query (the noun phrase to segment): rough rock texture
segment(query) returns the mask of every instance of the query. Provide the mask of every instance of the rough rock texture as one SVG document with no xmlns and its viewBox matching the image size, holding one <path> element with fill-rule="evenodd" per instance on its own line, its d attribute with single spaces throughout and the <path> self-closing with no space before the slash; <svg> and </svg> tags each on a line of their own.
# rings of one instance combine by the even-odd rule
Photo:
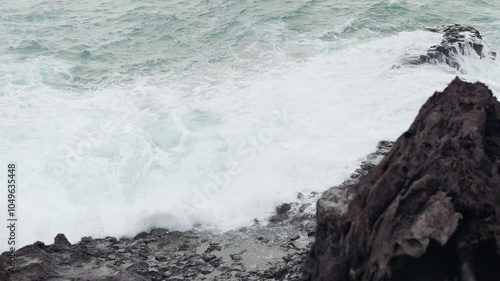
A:
<svg viewBox="0 0 500 281">
<path fill-rule="evenodd" d="M 12 281 L 52 280 L 91 281 L 101 281 L 181 280 L 300 280 L 302 269 L 301 265 L 312 239 L 302 232 L 289 233 L 290 229 L 277 225 L 267 228 L 252 227 L 256 232 L 241 229 L 223 234 L 197 231 L 180 232 L 163 229 L 155 229 L 149 232 L 144 232 L 131 239 L 109 237 L 102 239 L 83 238 L 75 245 L 59 244 L 57 240 L 67 241 L 62 235 L 58 235 L 54 245 L 45 246 L 40 241 L 17 251 L 17 266 L 15 272 L 9 276 Z"/>
<path fill-rule="evenodd" d="M 0 256 L 0 281 L 56 280 L 87 281 L 121 280 L 125 281 L 150 280 L 301 280 L 304 260 L 311 248 L 315 232 L 315 203 L 321 194 L 314 192 L 308 194 L 299 193 L 295 202 L 284 203 L 277 206 L 275 212 L 268 220 L 267 225 L 255 220 L 254 225 L 223 233 L 199 230 L 183 232 L 156 229 L 140 233 L 132 238 L 117 239 L 113 237 L 98 239 L 83 237 L 80 242 L 71 245 L 63 234 L 59 234 L 55 237 L 53 245 L 46 246 L 40 241 L 17 251 L 17 266 L 14 274 L 9 277 L 2 267 L 6 262 L 7 252 Z M 369 156 L 342 186 L 335 189 L 332 193 L 342 199 L 335 203 L 335 208 L 346 209 L 345 190 L 343 186 L 353 184 L 387 154 L 393 143 L 384 141 L 379 143 L 377 151 Z"/>
<path fill-rule="evenodd" d="M 435 93 L 421 109 L 413 124 L 396 142 L 387 157 L 350 189 L 351 199 L 346 213 L 332 207 L 336 199 L 327 191 L 317 203 L 317 227 L 316 240 L 305 264 L 305 280 L 364 281 L 445 281 L 498 281 L 500 276 L 500 104 L 485 85 L 480 83 L 470 84 L 456 78 L 444 91 Z"/>
<path fill-rule="evenodd" d="M 29 281 L 36 280 L 45 280 L 98 281 L 120 281 L 124 280 L 139 281 L 145 281 L 147 279 L 135 273 L 121 270 L 119 267 L 101 260 L 98 257 L 90 255 L 84 251 L 78 250 L 65 244 L 62 248 L 57 243 L 57 239 L 63 238 L 67 241 L 63 235 L 59 234 L 55 240 L 56 244 L 47 246 L 40 242 L 34 244 L 23 248 L 16 252 L 17 258 L 17 266 L 14 274 L 11 274 L 11 280 Z"/>
<path fill-rule="evenodd" d="M 246 228 L 222 234 L 192 231 L 185 232 L 169 231 L 165 229 L 156 229 L 138 234 L 134 239 L 108 237 L 103 239 L 82 238 L 80 242 L 68 246 L 65 242 L 62 248 L 56 244 L 47 246 L 40 242 L 28 246 L 17 251 L 17 267 L 9 279 L 0 280 L 25 281 L 40 280 L 103 281 L 182 280 L 300 280 L 302 269 L 302 262 L 313 239 L 302 232 L 288 233 L 289 230 L 277 225 L 249 233 Z M 59 239 L 64 237 L 58 234 Z"/>
<path fill-rule="evenodd" d="M 479 31 L 472 27 L 468 27 L 457 24 L 446 25 L 436 28 L 427 28 L 426 30 L 439 33 L 443 33 L 443 37 L 442 41 L 439 45 L 431 46 L 428 51 L 427 55 L 423 55 L 412 62 L 416 64 L 425 63 L 445 63 L 455 68 L 460 69 L 460 65 L 457 56 L 460 55 L 474 54 L 483 59 L 486 58 L 493 59 L 496 57 L 496 53 L 492 52 L 486 52 L 484 49 L 484 44 Z"/>
<path fill-rule="evenodd" d="M 10 276 L 7 271 L 6 264 L 7 264 L 7 260 L 4 256 L 0 256 L 0 280 L 3 281 L 11 281 Z"/>
</svg>

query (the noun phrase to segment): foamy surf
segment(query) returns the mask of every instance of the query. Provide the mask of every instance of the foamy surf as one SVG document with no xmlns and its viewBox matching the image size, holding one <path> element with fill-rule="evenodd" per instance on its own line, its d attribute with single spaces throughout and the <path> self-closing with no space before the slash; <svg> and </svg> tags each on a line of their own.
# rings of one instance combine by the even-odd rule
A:
<svg viewBox="0 0 500 281">
<path fill-rule="evenodd" d="M 183 230 L 199 223 L 208 228 L 229 229 L 249 224 L 254 219 L 267 217 L 277 203 L 293 201 L 298 191 L 321 191 L 344 180 L 363 156 L 371 152 L 380 139 L 394 139 L 409 126 L 420 107 L 434 91 L 443 89 L 454 76 L 459 75 L 469 80 L 481 80 L 497 91 L 500 86 L 495 78 L 499 72 L 498 62 L 463 58 L 464 74 L 444 65 L 407 65 L 403 62 L 408 56 L 425 53 L 428 47 L 439 42 L 441 35 L 423 31 L 414 31 L 362 42 L 346 39 L 342 49 L 327 49 L 319 55 L 300 61 L 287 61 L 261 72 L 238 71 L 225 79 L 196 76 L 178 80 L 162 75 L 98 88 L 70 96 L 43 84 L 43 77 L 26 75 L 27 83 L 21 87 L 11 81 L 0 101 L 3 105 L 1 127 L 3 139 L 1 154 L 20 163 L 19 214 L 23 226 L 18 238 L 21 245 L 37 240 L 49 243 L 56 233 L 63 232 L 73 242 L 86 235 L 98 237 L 132 235 L 150 227 L 165 227 Z"/>
</svg>

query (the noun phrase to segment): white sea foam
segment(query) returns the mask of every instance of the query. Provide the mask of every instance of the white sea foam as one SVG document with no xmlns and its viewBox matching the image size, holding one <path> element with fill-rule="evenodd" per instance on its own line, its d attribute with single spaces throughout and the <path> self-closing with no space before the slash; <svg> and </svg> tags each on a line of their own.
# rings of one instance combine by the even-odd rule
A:
<svg viewBox="0 0 500 281">
<path fill-rule="evenodd" d="M 496 91 L 500 90 L 498 62 L 463 59 L 465 74 L 460 74 L 446 65 L 401 65 L 404 58 L 411 54 L 425 53 L 426 49 L 440 40 L 440 34 L 420 31 L 400 33 L 396 35 L 363 43 L 345 43 L 349 48 L 325 52 L 321 55 L 299 62 L 290 61 L 261 72 L 235 72 L 219 69 L 228 78 L 194 77 L 175 79 L 168 77 L 141 78 L 128 85 L 112 85 L 72 97 L 44 86 L 43 77 L 26 74 L 26 86 L 8 88 L 0 98 L 2 104 L 0 134 L 3 138 L 0 153 L 7 160 L 15 160 L 19 165 L 19 243 L 26 244 L 39 240 L 50 243 L 57 233 L 62 232 L 73 242 L 84 236 L 131 235 L 153 226 L 186 229 L 197 223 L 210 227 L 224 229 L 250 224 L 253 218 L 263 218 L 273 211 L 275 204 L 294 199 L 298 191 L 321 191 L 344 180 L 353 170 L 361 158 L 373 151 L 378 140 L 397 138 L 409 126 L 423 103 L 437 90 L 442 90 L 457 74 L 471 81 L 480 80 L 487 83 Z M 43 61 L 36 61 L 32 67 L 49 68 Z M 5 190 L 1 189 L 0 198 L 6 198 Z M 56 65 L 52 69 L 64 69 L 65 65 Z"/>
</svg>

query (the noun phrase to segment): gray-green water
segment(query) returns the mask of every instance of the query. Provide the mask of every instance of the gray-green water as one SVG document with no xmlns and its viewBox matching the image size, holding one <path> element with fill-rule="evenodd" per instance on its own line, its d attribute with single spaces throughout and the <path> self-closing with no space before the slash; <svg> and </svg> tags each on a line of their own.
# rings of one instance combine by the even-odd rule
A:
<svg viewBox="0 0 500 281">
<path fill-rule="evenodd" d="M 82 90 L 120 81 L 130 81 L 139 77 L 167 73 L 174 76 L 189 75 L 193 72 L 202 75 L 231 67 L 238 71 L 255 71 L 282 61 L 304 59 L 342 46 L 343 39 L 369 40 L 373 38 L 388 36 L 401 31 L 416 30 L 445 23 L 459 23 L 471 25 L 481 30 L 492 46 L 498 46 L 500 37 L 497 31 L 499 27 L 500 2 L 492 1 L 345 1 L 112 1 L 75 3 L 71 1 L 7 1 L 2 2 L 1 13 L 2 63 L 7 64 L 24 61 L 29 58 L 51 58 L 54 64 L 59 63 L 67 67 L 45 74 L 46 85 L 68 90 Z M 280 51 L 283 58 L 276 58 L 276 51 Z"/>
<path fill-rule="evenodd" d="M 73 241 L 84 235 L 128 235 L 152 226 L 188 228 L 194 223 L 225 229 L 246 224 L 271 212 L 276 203 L 293 199 L 298 190 L 322 190 L 343 180 L 363 155 L 371 151 L 378 140 L 397 137 L 411 122 L 422 103 L 436 90 L 441 90 L 455 75 L 488 83 L 493 90 L 500 89 L 498 63 L 465 58 L 463 74 L 443 65 L 406 66 L 401 64 L 408 55 L 423 54 L 429 46 L 440 42 L 440 36 L 421 30 L 425 27 L 454 23 L 470 25 L 480 30 L 489 49 L 500 51 L 500 2 L 491 0 L 423 1 L 235 1 L 82 1 L 22 1 L 2 0 L 0 4 L 0 123 L 0 154 L 5 161 L 18 161 L 20 168 L 19 213 L 22 220 L 21 245 L 37 240 L 50 241 L 56 233 L 65 232 Z"/>
</svg>

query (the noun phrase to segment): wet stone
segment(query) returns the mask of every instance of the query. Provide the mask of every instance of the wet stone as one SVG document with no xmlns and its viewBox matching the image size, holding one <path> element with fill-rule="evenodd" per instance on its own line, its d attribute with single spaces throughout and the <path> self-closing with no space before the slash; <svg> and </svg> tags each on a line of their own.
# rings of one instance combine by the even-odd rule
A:
<svg viewBox="0 0 500 281">
<path fill-rule="evenodd" d="M 83 237 L 82 237 L 80 241 L 83 243 L 87 243 L 92 242 L 93 239 L 91 237 L 85 236 Z"/>
</svg>

